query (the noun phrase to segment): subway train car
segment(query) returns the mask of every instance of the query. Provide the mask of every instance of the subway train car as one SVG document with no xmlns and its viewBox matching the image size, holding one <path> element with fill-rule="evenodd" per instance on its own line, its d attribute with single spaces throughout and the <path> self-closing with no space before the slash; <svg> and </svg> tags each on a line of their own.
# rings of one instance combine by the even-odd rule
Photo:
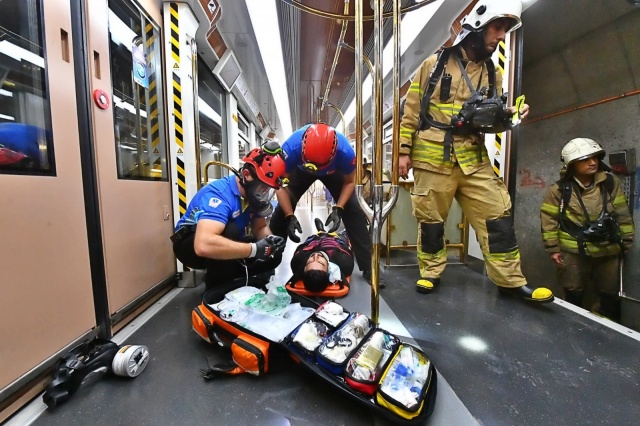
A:
<svg viewBox="0 0 640 426">
<path fill-rule="evenodd" d="M 615 272 L 620 312 L 616 321 L 565 296 L 563 283 L 544 245 L 540 217 L 544 194 L 560 177 L 562 147 L 576 137 L 597 141 L 637 224 L 640 210 L 636 149 L 640 147 L 640 2 L 632 0 L 499 0 L 521 11 L 522 26 L 509 33 L 491 57 L 510 106 L 523 93 L 531 112 L 511 130 L 483 135 L 495 182 L 508 190 L 522 270 L 531 287 L 549 287 L 557 296 L 552 303 L 534 304 L 501 294 L 488 276 L 486 262 L 470 219 L 454 199 L 442 232 L 448 265 L 437 288 L 426 295 L 415 290 L 421 273 L 417 257 L 419 228 L 412 205 L 414 178 L 398 176 L 401 107 L 410 90 L 425 91 L 411 83 L 423 61 L 465 32 L 465 17 L 489 13 L 497 1 L 477 0 L 0 0 L 0 229 L 2 233 L 0 319 L 0 423 L 10 425 L 122 424 L 309 425 L 374 425 L 399 424 L 462 425 L 637 424 L 640 414 L 640 268 L 638 244 L 631 246 Z M 272 140 L 282 144 L 297 128 L 315 122 L 325 122 L 347 137 L 356 154 L 356 177 L 361 180 L 369 164 L 368 187 L 355 190 L 369 222 L 374 272 L 369 284 L 360 264 L 352 274 L 349 294 L 336 300 L 348 311 L 364 313 L 375 324 L 425 352 L 437 372 L 437 391 L 430 415 L 411 421 L 385 413 L 379 403 L 329 384 L 285 354 L 274 353 L 269 374 L 228 376 L 206 381 L 199 372 L 216 363 L 222 350 L 192 332 L 192 310 L 202 302 L 204 272 L 183 266 L 174 256 L 171 239 L 176 224 L 199 189 L 240 169 L 248 151 Z M 144 351 L 144 372 L 115 375 L 109 362 L 71 385 L 73 389 L 60 404 L 45 404 L 44 391 L 64 380 L 59 367 L 78 378 L 84 370 L 82 351 L 97 341 L 123 353 L 129 344 Z M 296 212 L 305 237 L 315 232 L 314 219 L 327 220 L 332 204 L 317 181 L 299 202 Z M 275 278 L 287 280 L 296 243 L 289 240 Z M 372 196 L 368 206 L 362 195 L 366 188 Z M 592 259 L 583 257 L 580 266 L 590 267 Z"/>
</svg>

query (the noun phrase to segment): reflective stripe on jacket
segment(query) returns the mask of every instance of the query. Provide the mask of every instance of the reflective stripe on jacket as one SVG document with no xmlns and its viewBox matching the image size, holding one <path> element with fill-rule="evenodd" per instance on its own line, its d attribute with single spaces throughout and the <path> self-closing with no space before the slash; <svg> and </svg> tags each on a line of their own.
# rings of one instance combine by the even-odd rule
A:
<svg viewBox="0 0 640 426">
<path fill-rule="evenodd" d="M 544 197 L 540 213 L 542 237 L 547 252 L 552 253 L 563 251 L 574 253 L 580 253 L 577 239 L 559 228 L 559 217 L 562 194 L 560 186 L 556 182 L 547 191 Z M 565 210 L 564 222 L 570 221 L 577 225 L 582 226 L 588 222 L 597 220 L 602 210 L 602 195 L 600 187 L 603 186 L 607 173 L 599 170 L 594 177 L 594 185 L 586 189 L 576 181 L 569 203 Z M 634 227 L 626 199 L 618 179 L 614 177 L 613 192 L 609 195 L 605 187 L 601 188 L 606 192 L 608 202 L 605 210 L 613 215 L 620 228 L 620 237 L 624 246 L 628 249 L 632 245 L 634 234 Z M 620 250 L 618 243 L 595 243 L 587 242 L 585 246 L 585 254 L 594 257 L 608 256 L 618 254 Z M 580 187 L 582 199 L 589 214 L 589 220 L 585 219 L 575 188 Z"/>
<path fill-rule="evenodd" d="M 465 174 L 470 174 L 481 168 L 490 165 L 482 134 L 475 134 L 466 136 L 454 135 L 451 161 L 444 162 L 444 140 L 446 131 L 434 128 L 418 131 L 421 100 L 431 72 L 437 62 L 438 55 L 434 54 L 425 60 L 415 76 L 407 94 L 400 129 L 400 154 L 410 154 L 413 167 L 449 174 L 456 160 Z M 463 76 L 455 56 L 457 51 L 452 51 L 442 75 L 450 74 L 452 78 L 449 98 L 443 101 L 440 98 L 442 76 L 430 100 L 429 113 L 434 121 L 446 124 L 451 123 L 451 117 L 459 112 L 464 102 L 471 96 L 472 92 Z M 462 62 L 475 89 L 489 86 L 488 70 L 484 62 L 476 63 L 469 60 L 463 49 L 458 48 Z M 500 73 L 496 72 L 496 93 L 501 95 L 502 77 Z M 478 162 L 478 149 L 481 150 L 482 160 Z"/>
</svg>

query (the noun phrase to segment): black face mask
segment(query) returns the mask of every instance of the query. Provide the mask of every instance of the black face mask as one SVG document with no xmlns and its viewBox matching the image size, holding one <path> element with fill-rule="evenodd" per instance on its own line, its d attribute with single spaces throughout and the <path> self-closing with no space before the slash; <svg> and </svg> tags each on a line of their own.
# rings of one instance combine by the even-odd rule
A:
<svg viewBox="0 0 640 426">
<path fill-rule="evenodd" d="M 474 53 L 476 62 L 482 61 L 490 58 L 493 53 L 487 50 L 485 46 L 485 42 L 484 37 L 486 33 L 486 30 L 481 30 L 483 31 L 469 33 L 464 40 L 469 44 L 467 44 Z"/>
<path fill-rule="evenodd" d="M 266 217 L 272 214 L 273 210 L 273 207 L 271 203 L 274 193 L 274 189 L 265 184 L 257 179 L 255 179 L 249 182 L 245 180 L 243 184 L 243 187 L 245 191 L 245 198 L 249 204 L 249 208 L 259 217 Z"/>
</svg>

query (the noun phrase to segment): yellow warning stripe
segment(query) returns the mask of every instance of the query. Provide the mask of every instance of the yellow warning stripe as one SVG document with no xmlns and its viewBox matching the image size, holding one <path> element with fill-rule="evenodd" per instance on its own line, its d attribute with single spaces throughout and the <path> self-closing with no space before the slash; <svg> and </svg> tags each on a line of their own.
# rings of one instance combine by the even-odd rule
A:
<svg viewBox="0 0 640 426">
<path fill-rule="evenodd" d="M 177 176 L 179 213 L 181 216 L 185 214 L 187 206 L 186 189 L 186 176 L 184 164 L 182 157 L 184 150 L 184 139 L 182 117 L 182 92 L 180 76 L 178 74 L 180 59 L 179 20 L 178 7 L 178 3 L 172 1 L 170 4 L 170 33 L 171 55 L 175 63 L 173 67 L 172 78 L 172 90 L 175 144 L 177 144 L 176 166 Z"/>
<path fill-rule="evenodd" d="M 502 151 L 502 134 L 498 132 L 495 136 L 495 146 L 497 150 L 494 155 L 493 166 L 494 173 L 499 177 L 501 170 L 501 160 L 500 156 Z M 500 41 L 498 47 L 498 61 L 497 68 L 501 75 L 504 76 L 504 72 L 506 59 L 506 46 L 504 41 Z"/>
<path fill-rule="evenodd" d="M 181 63 L 180 62 L 180 54 L 179 25 L 178 3 L 172 2 L 170 5 L 170 33 L 171 53 L 172 57 L 177 64 Z"/>
<path fill-rule="evenodd" d="M 160 137 L 159 116 L 158 105 L 157 80 L 155 71 L 155 67 L 149 67 L 149 86 L 148 93 L 149 121 L 150 131 L 151 149 L 149 153 L 151 160 L 152 167 L 158 170 L 162 169 L 162 154 L 159 149 L 160 145 Z M 145 27 L 145 50 L 147 55 L 148 63 L 153 65 L 154 57 L 154 46 L 156 39 L 154 32 L 154 26 L 149 22 Z"/>
</svg>

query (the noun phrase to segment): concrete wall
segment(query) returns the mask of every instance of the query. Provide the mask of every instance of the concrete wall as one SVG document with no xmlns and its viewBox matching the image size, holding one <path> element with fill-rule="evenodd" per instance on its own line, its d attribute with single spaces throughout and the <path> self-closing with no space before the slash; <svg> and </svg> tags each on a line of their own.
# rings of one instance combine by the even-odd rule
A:
<svg viewBox="0 0 640 426">
<path fill-rule="evenodd" d="M 620 95 L 640 88 L 640 9 L 623 0 L 595 0 L 567 1 L 563 8 L 573 7 L 572 13 L 565 13 L 562 20 L 558 15 L 557 2 L 541 0 L 531 8 L 531 19 L 524 13 L 524 42 L 523 91 L 531 108 L 530 120 Z M 582 136 L 596 140 L 608 151 L 635 147 L 640 156 L 640 95 L 634 95 L 522 125 L 519 134 L 515 211 L 516 229 L 522 255 L 524 273 L 532 284 L 556 286 L 555 267 L 544 250 L 540 233 L 539 209 L 546 188 L 559 178 L 561 148 L 572 138 Z M 632 267 L 628 266 L 625 276 L 628 295 L 640 299 L 640 261 Z M 640 305 L 626 303 L 626 324 L 640 330 Z M 584 32 L 581 22 L 590 24 L 599 18 L 601 25 Z M 637 259 L 640 254 L 639 243 L 630 257 Z M 534 47 L 527 48 L 528 38 Z M 602 15 L 606 12 L 607 16 L 604 23 Z M 636 211 L 636 225 L 640 222 Z M 639 203 L 637 194 L 634 199 Z"/>
</svg>

